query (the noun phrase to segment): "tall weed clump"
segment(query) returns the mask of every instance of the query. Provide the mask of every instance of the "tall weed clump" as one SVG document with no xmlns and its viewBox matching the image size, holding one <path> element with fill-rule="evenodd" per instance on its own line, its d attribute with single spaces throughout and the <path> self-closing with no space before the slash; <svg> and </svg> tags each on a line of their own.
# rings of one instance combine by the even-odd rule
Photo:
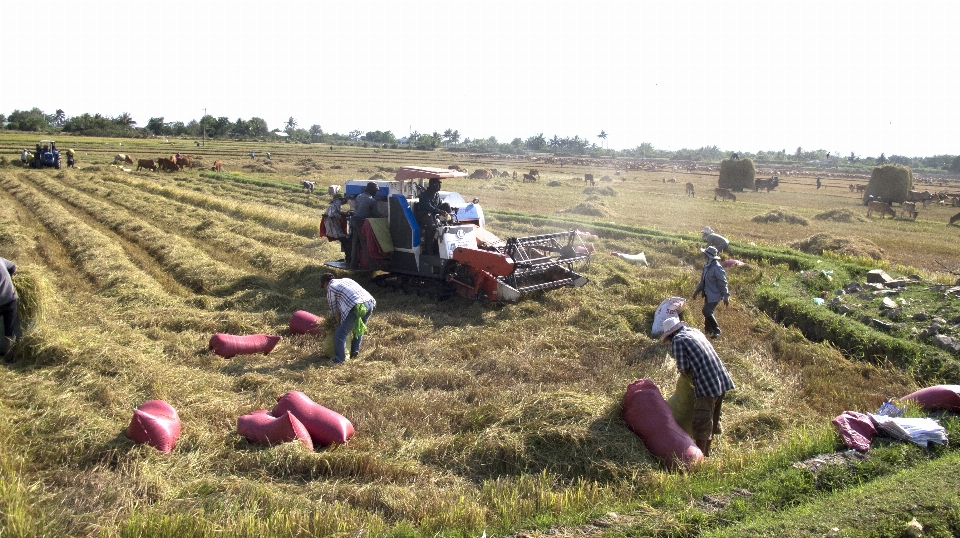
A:
<svg viewBox="0 0 960 538">
<path fill-rule="evenodd" d="M 756 172 L 754 164 L 750 158 L 744 159 L 726 159 L 722 161 L 720 166 L 719 187 L 741 192 L 745 189 L 753 189 L 755 184 Z"/>
<path fill-rule="evenodd" d="M 909 192 L 913 186 L 912 170 L 908 167 L 895 164 L 889 164 L 873 168 L 870 181 L 865 192 L 864 197 L 872 195 L 894 203 L 901 203 L 907 200 Z"/>
</svg>

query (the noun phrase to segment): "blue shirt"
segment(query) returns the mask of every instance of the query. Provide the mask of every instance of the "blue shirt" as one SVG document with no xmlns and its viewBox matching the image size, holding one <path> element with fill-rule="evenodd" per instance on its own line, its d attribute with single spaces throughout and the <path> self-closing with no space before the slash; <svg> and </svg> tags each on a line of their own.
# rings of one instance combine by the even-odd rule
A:
<svg viewBox="0 0 960 538">
<path fill-rule="evenodd" d="M 355 206 L 354 217 L 356 219 L 376 218 L 381 217 L 375 198 L 366 192 L 362 192 L 355 200 L 354 205 Z"/>
<path fill-rule="evenodd" d="M 376 303 L 373 297 L 357 283 L 351 279 L 347 278 L 341 279 L 334 279 L 329 282 L 327 288 L 327 296 L 328 304 L 331 314 L 339 313 L 341 321 L 345 320 L 347 316 L 355 305 L 372 301 L 374 306 Z"/>
<path fill-rule="evenodd" d="M 672 350 L 679 372 L 690 372 L 693 381 L 695 397 L 720 397 L 727 391 L 735 388 L 733 381 L 712 345 L 701 331 L 685 325 L 672 336 Z"/>
<path fill-rule="evenodd" d="M 696 288 L 694 294 L 703 292 L 706 302 L 718 302 L 729 299 L 729 293 L 726 274 L 723 268 L 716 259 L 712 259 L 704 265 L 702 272 L 701 279 Z"/>
</svg>

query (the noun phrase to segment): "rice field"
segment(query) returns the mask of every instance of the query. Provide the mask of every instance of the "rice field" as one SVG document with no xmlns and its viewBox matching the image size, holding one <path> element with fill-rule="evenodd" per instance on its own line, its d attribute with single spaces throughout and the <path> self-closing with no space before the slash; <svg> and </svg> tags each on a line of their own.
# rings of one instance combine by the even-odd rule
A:
<svg viewBox="0 0 960 538">
<path fill-rule="evenodd" d="M 811 176 L 784 178 L 775 192 L 738 193 L 736 203 L 712 200 L 716 177 L 705 173 L 619 171 L 618 165 L 558 166 L 504 157 L 364 148 L 242 144 L 175 147 L 149 141 L 109 142 L 77 139 L 78 169 L 28 170 L 12 165 L 0 167 L 0 256 L 15 260 L 32 282 L 34 312 L 14 362 L 0 369 L 0 529 L 12 536 L 480 536 L 534 534 L 555 525 L 570 530 L 611 512 L 631 515 L 641 534 L 696 536 L 697 507 L 681 501 L 708 487 L 729 487 L 769 466 L 836 448 L 829 419 L 847 409 L 873 409 L 884 399 L 914 391 L 917 381 L 905 372 L 852 360 L 830 345 L 811 341 L 773 322 L 741 297 L 784 270 L 757 260 L 729 272 L 734 300 L 717 314 L 725 335 L 716 345 L 739 387 L 725 406 L 725 431 L 706 470 L 693 476 L 667 473 L 619 417 L 625 387 L 639 377 L 653 379 L 667 397 L 677 377 L 673 361 L 649 331 L 654 309 L 666 296 L 690 296 L 699 276 L 699 229 L 708 224 L 736 244 L 783 247 L 822 233 L 879 248 L 878 266 L 952 283 L 960 228 L 945 225 L 954 208 L 932 206 L 915 220 L 867 218 L 845 179 L 828 179 L 818 191 Z M 400 165 L 453 166 L 523 172 L 537 166 L 542 178 L 533 184 L 507 178 L 445 181 L 443 188 L 481 199 L 489 229 L 503 238 L 570 229 L 598 232 L 587 286 L 535 295 L 517 304 L 484 304 L 457 297 L 444 302 L 375 287 L 366 275 L 355 276 L 378 300 L 361 356 L 335 368 L 323 353 L 323 337 L 289 334 L 289 316 L 299 309 L 327 317 L 322 263 L 341 258 L 338 245 L 316 237 L 319 217 L 329 201 L 324 186 L 391 173 Z M 261 447 L 237 435 L 237 417 L 272 405 L 289 390 L 299 390 L 351 420 L 357 432 L 349 444 L 310 451 L 298 443 Z M 176 408 L 184 427 L 176 448 L 168 457 L 123 436 L 134 407 L 161 398 Z M 206 347 L 217 333 L 282 335 L 283 341 L 268 355 L 215 356 Z M 171 174 L 112 166 L 114 152 L 151 158 L 179 151 L 194 156 L 202 166 Z M 646 253 L 650 266 L 634 266 L 608 252 Z M 684 318 L 702 326 L 698 305 L 692 303 Z M 317 193 L 303 193 L 300 180 L 317 181 Z M 208 170 L 214 159 L 224 160 L 224 174 Z M 595 188 L 582 183 L 584 172 L 599 178 Z M 696 184 L 697 198 L 684 194 L 687 181 Z M 799 218 L 760 218 L 778 212 Z"/>
</svg>

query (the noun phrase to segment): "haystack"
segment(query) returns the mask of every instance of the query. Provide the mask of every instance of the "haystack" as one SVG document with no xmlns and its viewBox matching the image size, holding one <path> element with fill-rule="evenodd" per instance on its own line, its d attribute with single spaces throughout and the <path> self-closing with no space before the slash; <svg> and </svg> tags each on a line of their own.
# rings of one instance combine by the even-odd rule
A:
<svg viewBox="0 0 960 538">
<path fill-rule="evenodd" d="M 909 192 L 913 187 L 912 170 L 908 167 L 895 164 L 889 164 L 874 168 L 869 182 L 864 192 L 864 199 L 870 195 L 895 203 L 901 203 L 907 200 Z"/>
<path fill-rule="evenodd" d="M 825 251 L 833 252 L 838 254 L 860 258 L 868 258 L 876 260 L 882 259 L 883 251 L 875 244 L 868 240 L 857 237 L 835 237 L 825 233 L 821 233 L 789 245 L 793 248 L 809 254 L 820 255 Z"/>
<path fill-rule="evenodd" d="M 785 211 L 781 208 L 776 209 L 778 210 L 771 211 L 764 215 L 758 215 L 752 218 L 752 222 L 765 223 L 783 223 L 806 226 L 810 223 L 805 218 Z"/>
<path fill-rule="evenodd" d="M 743 159 L 726 159 L 721 162 L 719 181 L 719 187 L 741 192 L 745 189 L 753 189 L 755 182 L 756 172 L 754 164 L 750 158 Z"/>
</svg>

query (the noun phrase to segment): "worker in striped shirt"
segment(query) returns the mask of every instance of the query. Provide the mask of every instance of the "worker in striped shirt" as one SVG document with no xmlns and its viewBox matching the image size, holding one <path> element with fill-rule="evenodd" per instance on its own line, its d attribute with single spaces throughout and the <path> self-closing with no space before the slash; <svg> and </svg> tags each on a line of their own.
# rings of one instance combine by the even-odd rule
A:
<svg viewBox="0 0 960 538">
<path fill-rule="evenodd" d="M 713 435 L 721 433 L 721 407 L 726 392 L 735 388 L 733 381 L 713 346 L 702 332 L 681 322 L 677 317 L 670 317 L 663 321 L 663 330 L 662 343 L 671 343 L 671 350 L 676 362 L 678 371 L 691 377 L 694 388 L 694 405 L 692 427 L 694 441 L 705 457 L 709 456 Z"/>
<path fill-rule="evenodd" d="M 345 362 L 346 354 L 346 339 L 351 331 L 354 335 L 350 352 L 350 359 L 355 358 L 359 353 L 363 337 L 367 331 L 366 324 L 376 305 L 374 298 L 354 280 L 347 278 L 337 279 L 330 273 L 325 273 L 321 278 L 321 286 L 327 290 L 327 299 L 331 315 L 339 316 L 339 322 L 335 330 L 334 337 L 335 356 L 334 363 L 339 364 Z"/>
</svg>

